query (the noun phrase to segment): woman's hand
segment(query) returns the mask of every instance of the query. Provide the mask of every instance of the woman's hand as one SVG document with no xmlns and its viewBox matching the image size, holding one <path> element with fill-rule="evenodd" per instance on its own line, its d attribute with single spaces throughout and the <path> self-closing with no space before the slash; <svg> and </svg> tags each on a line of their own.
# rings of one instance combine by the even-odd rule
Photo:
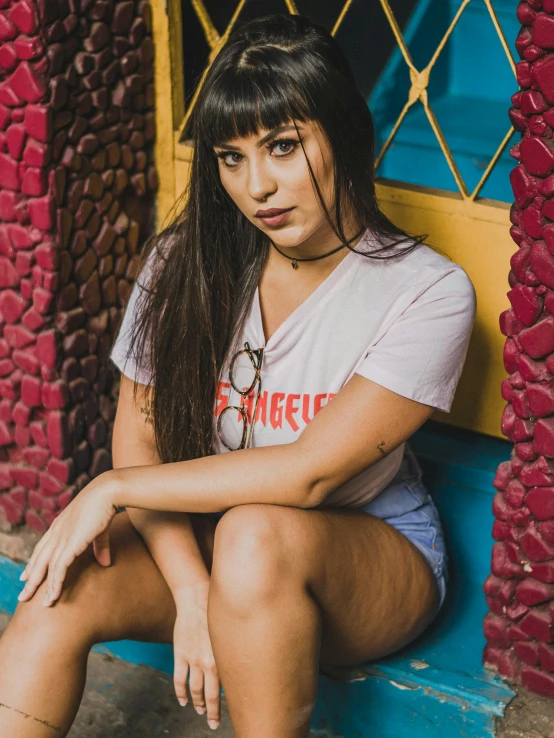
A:
<svg viewBox="0 0 554 738">
<path fill-rule="evenodd" d="M 26 584 L 18 598 L 21 602 L 30 599 L 46 576 L 48 583 L 44 604 L 49 606 L 59 598 L 67 570 L 76 557 L 85 551 L 89 544 L 93 543 L 94 553 L 99 563 L 105 566 L 110 565 L 110 555 L 108 533 L 109 526 L 116 512 L 116 508 L 112 501 L 113 483 L 108 471 L 94 479 L 84 488 L 54 520 L 49 529 L 37 544 L 29 561 L 20 579 L 25 580 Z"/>
<path fill-rule="evenodd" d="M 176 596 L 177 615 L 174 630 L 173 644 L 174 652 L 174 684 L 177 698 L 182 706 L 188 702 L 187 689 L 187 678 L 190 672 L 190 689 L 193 705 L 199 714 L 207 713 L 208 726 L 215 729 L 220 723 L 220 683 L 215 663 L 208 630 L 207 611 L 209 580 L 188 588 Z"/>
</svg>

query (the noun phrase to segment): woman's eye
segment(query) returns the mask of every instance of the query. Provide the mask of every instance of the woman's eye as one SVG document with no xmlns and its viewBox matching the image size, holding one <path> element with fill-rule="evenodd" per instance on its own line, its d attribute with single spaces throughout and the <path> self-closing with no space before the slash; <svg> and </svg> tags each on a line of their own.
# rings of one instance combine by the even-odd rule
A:
<svg viewBox="0 0 554 738">
<path fill-rule="evenodd" d="M 233 152 L 229 152 L 225 153 L 219 153 L 215 155 L 219 158 L 220 158 L 227 167 L 232 168 L 237 164 L 240 162 L 236 162 L 235 164 L 227 162 L 227 157 L 240 157 L 241 155 L 237 153 Z"/>
<path fill-rule="evenodd" d="M 271 152 L 276 151 L 275 156 L 278 158 L 284 158 L 292 154 L 300 142 L 299 140 L 287 139 L 277 139 L 269 143 L 267 147 Z M 224 165 L 228 168 L 235 168 L 240 162 L 242 155 L 237 152 L 221 152 L 216 154 L 216 156 L 223 161 Z M 234 157 L 238 157 L 238 161 L 232 158 Z"/>
<path fill-rule="evenodd" d="M 295 140 L 289 139 L 279 139 L 270 143 L 270 148 L 273 150 L 275 147 L 277 150 L 277 156 L 282 157 L 286 156 L 292 153 L 300 142 Z M 285 147 L 285 151 L 280 147 Z"/>
</svg>

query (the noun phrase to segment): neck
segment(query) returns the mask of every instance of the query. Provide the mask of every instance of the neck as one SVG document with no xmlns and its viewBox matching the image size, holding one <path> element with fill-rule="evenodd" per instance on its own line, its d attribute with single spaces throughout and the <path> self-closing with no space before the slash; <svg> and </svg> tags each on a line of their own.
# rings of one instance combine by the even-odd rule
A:
<svg viewBox="0 0 554 738">
<path fill-rule="evenodd" d="M 302 271 L 302 277 L 296 277 L 296 280 L 304 278 L 310 281 L 323 279 L 335 269 L 341 261 L 347 257 L 350 252 L 360 240 L 365 230 L 360 228 L 353 238 L 346 230 L 346 235 L 349 242 L 350 248 L 342 244 L 339 239 L 335 237 L 335 242 L 325 251 L 320 248 L 314 256 L 299 256 L 297 247 L 282 250 L 275 243 L 270 249 L 269 256 L 266 266 L 266 275 L 268 270 L 275 275 L 283 275 L 288 282 L 290 278 L 290 270 L 292 269 L 297 272 Z"/>
<path fill-rule="evenodd" d="M 279 250 L 288 256 L 299 259 L 312 258 L 325 254 L 341 245 L 341 241 L 331 228 L 327 222 L 324 222 L 312 233 L 302 241 L 293 246 L 283 245 L 276 239 L 275 244 Z M 361 230 L 361 225 L 357 222 L 351 222 L 342 226 L 347 240 L 353 239 Z M 354 247 L 361 237 L 363 233 L 350 243 L 350 247 Z"/>
</svg>

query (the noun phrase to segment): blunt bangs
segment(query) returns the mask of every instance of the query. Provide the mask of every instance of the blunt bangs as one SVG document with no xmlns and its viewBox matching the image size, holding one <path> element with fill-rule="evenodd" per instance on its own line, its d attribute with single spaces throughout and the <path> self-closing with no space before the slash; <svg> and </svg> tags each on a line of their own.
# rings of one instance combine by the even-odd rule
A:
<svg viewBox="0 0 554 738">
<path fill-rule="evenodd" d="M 193 126 L 193 138 L 210 147 L 221 145 L 236 138 L 246 137 L 257 134 L 261 130 L 271 130 L 294 120 L 303 122 L 317 118 L 315 110 L 311 110 L 306 99 L 303 99 L 299 85 L 291 76 L 276 69 L 249 66 L 241 68 L 228 68 L 210 84 L 204 85 L 205 95 L 201 105 L 197 105 L 198 114 L 195 118 Z"/>
</svg>

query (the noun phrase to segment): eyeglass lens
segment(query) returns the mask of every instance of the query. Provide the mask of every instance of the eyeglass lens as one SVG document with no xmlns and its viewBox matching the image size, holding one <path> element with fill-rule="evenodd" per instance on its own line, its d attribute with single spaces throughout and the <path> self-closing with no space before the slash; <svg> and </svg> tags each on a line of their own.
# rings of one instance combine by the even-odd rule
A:
<svg viewBox="0 0 554 738">
<path fill-rule="evenodd" d="M 246 446 L 252 431 L 252 425 L 255 421 L 255 415 L 261 380 L 259 374 L 263 353 L 250 350 L 248 343 L 245 348 L 236 354 L 230 366 L 229 377 L 232 389 L 230 391 L 230 403 L 220 414 L 218 421 L 218 431 L 220 439 L 228 449 L 235 450 Z M 239 394 L 236 400 L 232 397 L 234 391 Z"/>
</svg>

